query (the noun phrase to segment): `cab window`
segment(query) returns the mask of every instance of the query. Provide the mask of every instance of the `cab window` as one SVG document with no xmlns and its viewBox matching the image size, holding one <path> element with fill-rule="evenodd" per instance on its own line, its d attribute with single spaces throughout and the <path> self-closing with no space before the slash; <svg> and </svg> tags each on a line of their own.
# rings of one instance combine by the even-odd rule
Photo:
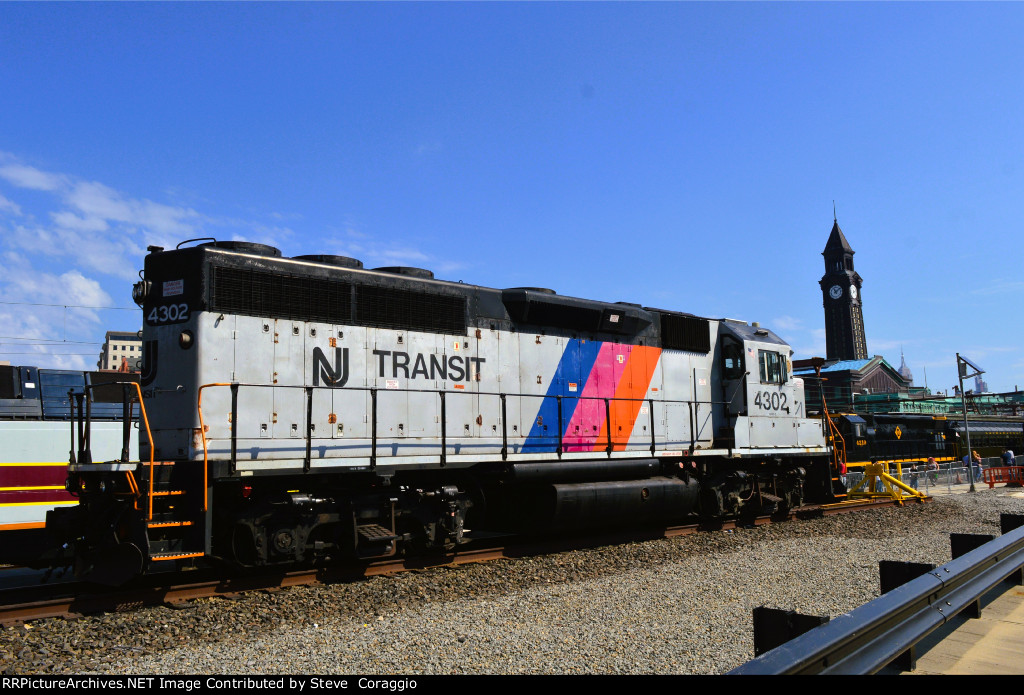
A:
<svg viewBox="0 0 1024 695">
<path fill-rule="evenodd" d="M 744 374 L 744 367 L 743 350 L 741 345 L 733 341 L 727 341 L 723 343 L 722 356 L 724 377 L 729 380 L 741 378 Z"/>
<path fill-rule="evenodd" d="M 759 357 L 760 379 L 761 383 L 772 384 L 783 384 L 788 379 L 786 360 L 780 353 L 763 350 L 759 350 Z"/>
</svg>

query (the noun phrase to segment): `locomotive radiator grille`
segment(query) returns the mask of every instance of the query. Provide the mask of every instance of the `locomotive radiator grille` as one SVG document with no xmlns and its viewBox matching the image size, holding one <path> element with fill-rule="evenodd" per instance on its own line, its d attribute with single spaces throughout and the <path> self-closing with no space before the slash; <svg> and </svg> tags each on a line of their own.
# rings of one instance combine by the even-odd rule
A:
<svg viewBox="0 0 1024 695">
<path fill-rule="evenodd" d="M 708 320 L 703 318 L 661 313 L 661 339 L 663 348 L 705 353 L 710 352 L 710 333 Z"/>
<path fill-rule="evenodd" d="M 356 290 L 356 320 L 359 325 L 461 335 L 465 333 L 467 324 L 466 313 L 466 301 L 464 297 L 435 294 L 389 287 L 358 286 Z"/>
<path fill-rule="evenodd" d="M 212 269 L 211 310 L 257 316 L 271 316 L 288 319 L 334 323 L 349 323 L 352 318 L 352 287 L 351 283 L 311 277 L 300 277 L 249 269 L 242 269 L 216 266 Z"/>
<path fill-rule="evenodd" d="M 465 297 L 385 286 L 357 285 L 344 281 L 267 272 L 259 270 L 214 266 L 211 275 L 210 308 L 214 311 L 315 322 L 358 325 L 460 335 L 465 333 L 467 325 L 467 301 Z"/>
</svg>

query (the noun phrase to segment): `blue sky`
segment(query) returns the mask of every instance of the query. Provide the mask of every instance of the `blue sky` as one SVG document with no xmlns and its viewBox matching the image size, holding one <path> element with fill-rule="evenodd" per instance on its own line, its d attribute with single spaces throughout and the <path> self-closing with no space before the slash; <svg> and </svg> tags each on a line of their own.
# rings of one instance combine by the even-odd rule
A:
<svg viewBox="0 0 1024 695">
<path fill-rule="evenodd" d="M 286 254 L 335 253 L 358 257 L 369 267 L 400 264 L 431 268 L 441 278 L 492 286 L 546 286 L 563 294 L 762 322 L 790 341 L 798 358 L 825 354 L 820 278 L 834 204 L 861 274 L 868 350 L 899 366 L 901 346 L 917 383 L 944 390 L 956 383 L 956 351 L 982 365 L 995 392 L 1024 386 L 1021 226 L 1024 206 L 1024 3 L 450 3 L 176 4 L 0 3 L 0 360 L 43 366 L 93 367 L 105 330 L 135 330 L 142 323 L 129 295 L 149 243 L 169 247 L 198 236 L 271 242 Z"/>
</svg>

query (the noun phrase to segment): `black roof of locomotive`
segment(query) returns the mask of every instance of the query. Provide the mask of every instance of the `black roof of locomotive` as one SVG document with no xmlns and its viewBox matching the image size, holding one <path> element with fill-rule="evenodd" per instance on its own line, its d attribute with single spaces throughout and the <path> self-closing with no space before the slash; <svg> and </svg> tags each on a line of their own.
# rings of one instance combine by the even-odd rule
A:
<svg viewBox="0 0 1024 695">
<path fill-rule="evenodd" d="M 604 334 L 629 342 L 664 343 L 665 333 L 679 333 L 678 340 L 668 339 L 666 346 L 706 352 L 709 348 L 709 319 L 682 312 L 649 308 L 622 302 L 607 302 L 560 295 L 542 288 L 517 288 L 499 289 L 429 277 L 429 271 L 410 272 L 417 269 L 384 268 L 369 270 L 353 264 L 346 266 L 311 257 L 286 258 L 272 253 L 274 247 L 259 248 L 255 252 L 237 242 L 223 242 L 166 251 L 155 249 L 146 258 L 145 278 L 153 284 L 149 303 L 161 297 L 162 283 L 181 280 L 180 284 L 173 284 L 175 296 L 199 309 L 217 310 L 214 292 L 214 274 L 225 268 L 255 278 L 309 278 L 317 288 L 327 287 L 327 283 L 343 283 L 368 292 L 391 291 L 406 298 L 415 297 L 437 298 L 440 304 L 424 303 L 424 312 L 458 312 L 447 298 L 462 298 L 465 302 L 465 326 L 511 328 L 528 331 Z M 288 317 L 264 308 L 243 308 L 237 312 L 272 317 Z M 455 318 L 440 322 L 435 333 L 458 333 Z M 417 325 L 416 329 L 431 330 L 430 326 Z M 302 297 L 294 296 L 295 303 L 303 301 Z"/>
</svg>

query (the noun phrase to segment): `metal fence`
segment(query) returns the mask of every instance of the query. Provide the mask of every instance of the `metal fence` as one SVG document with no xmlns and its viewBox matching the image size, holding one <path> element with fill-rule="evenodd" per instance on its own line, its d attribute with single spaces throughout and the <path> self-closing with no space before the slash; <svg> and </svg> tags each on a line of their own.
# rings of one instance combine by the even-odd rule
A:
<svg viewBox="0 0 1024 695">
<path fill-rule="evenodd" d="M 919 471 L 913 472 L 907 467 L 903 467 L 898 478 L 905 484 L 926 494 L 935 489 L 950 491 L 969 488 L 970 482 L 968 469 L 961 464 L 944 463 L 939 465 L 938 470 L 929 471 L 918 465 Z M 854 489 L 863 479 L 864 475 L 862 471 L 850 471 L 846 477 L 846 484 L 849 489 Z M 1003 463 L 1000 457 L 992 457 L 982 459 L 981 471 L 994 467 L 1003 467 Z M 975 487 L 984 485 L 982 475 L 975 470 Z M 1024 466 L 1024 455 L 1015 457 L 1015 465 Z M 892 476 L 897 477 L 893 471 Z"/>
</svg>

